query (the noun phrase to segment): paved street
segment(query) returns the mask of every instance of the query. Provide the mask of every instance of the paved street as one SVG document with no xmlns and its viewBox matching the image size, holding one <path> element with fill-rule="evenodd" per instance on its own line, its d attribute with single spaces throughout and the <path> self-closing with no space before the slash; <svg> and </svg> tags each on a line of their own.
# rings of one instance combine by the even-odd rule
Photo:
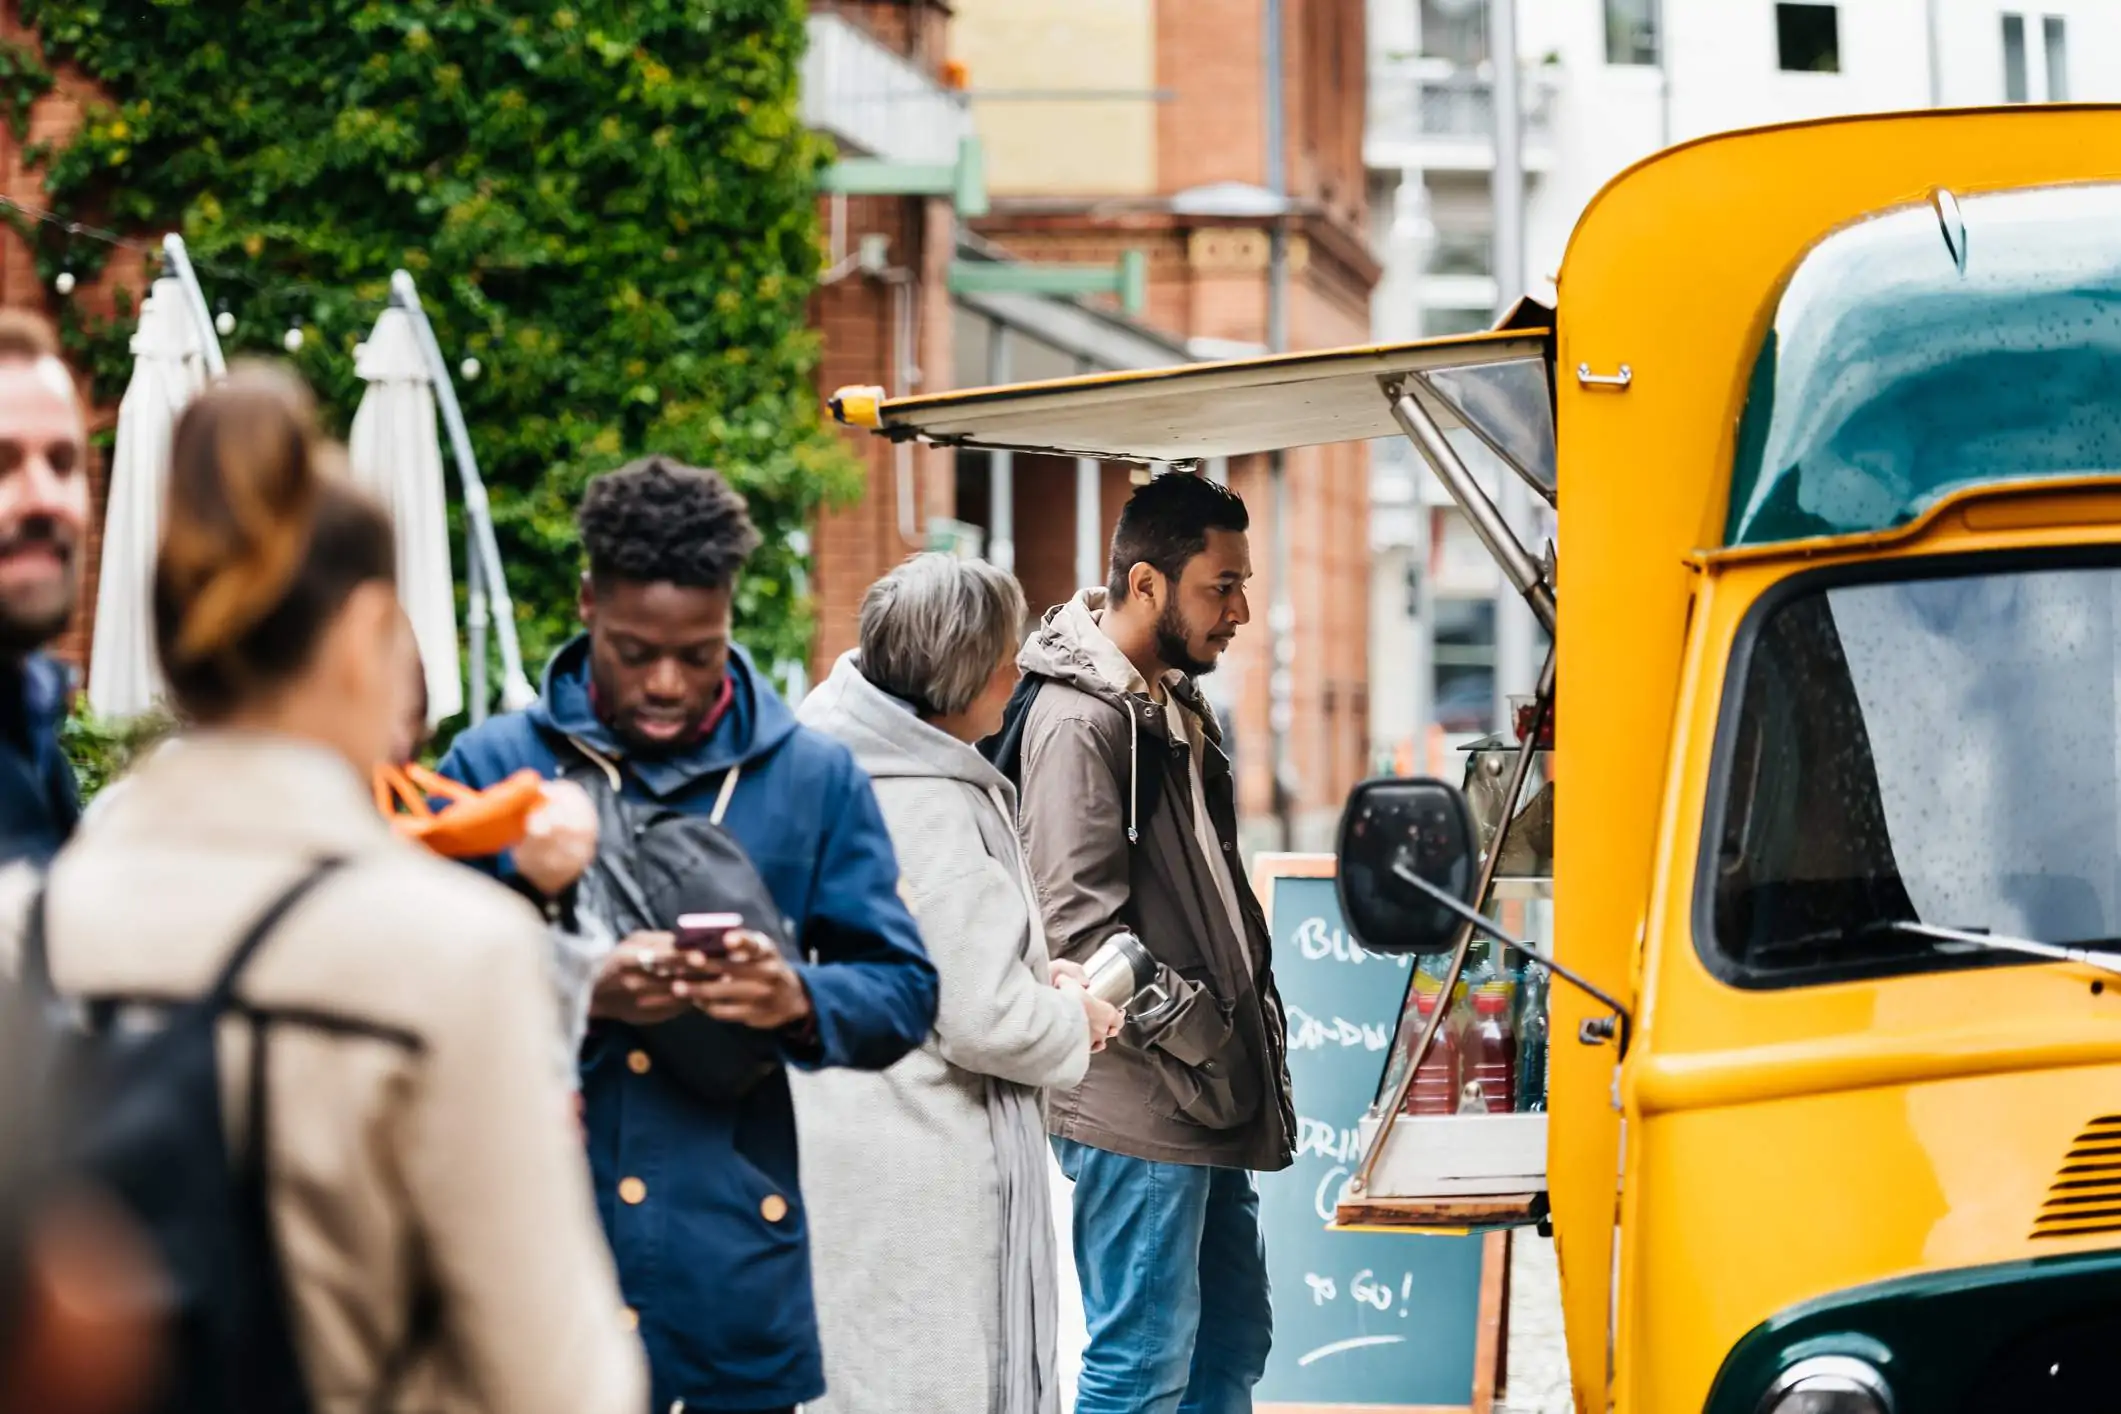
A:
<svg viewBox="0 0 2121 1414">
<path fill-rule="evenodd" d="M 1564 1346 L 1557 1266 L 1553 1242 L 1526 1231 L 1515 1236 L 1513 1250 L 1506 1402 L 1499 1406 L 1497 1414 L 1571 1414 L 1567 1353 Z"/>
</svg>

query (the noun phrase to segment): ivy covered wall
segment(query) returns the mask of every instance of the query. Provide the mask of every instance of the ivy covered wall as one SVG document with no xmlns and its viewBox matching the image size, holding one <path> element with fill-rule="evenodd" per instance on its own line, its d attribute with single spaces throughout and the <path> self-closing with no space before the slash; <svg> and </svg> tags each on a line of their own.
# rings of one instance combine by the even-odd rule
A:
<svg viewBox="0 0 2121 1414">
<path fill-rule="evenodd" d="M 480 376 L 457 385 L 493 506 L 531 665 L 571 632 L 578 559 L 571 510 L 588 477 L 651 450 L 719 468 L 748 496 L 766 541 L 739 596 L 739 635 L 766 661 L 807 658 L 812 627 L 786 536 L 809 525 L 821 503 L 857 494 L 861 475 L 840 441 L 822 425 L 811 376 L 818 350 L 804 314 L 820 261 L 813 178 L 828 153 L 797 119 L 803 0 L 623 0 L 555 6 L 516 0 L 313 0 L 301 5 L 19 0 L 44 50 L 0 49 L 0 115 L 16 125 L 51 80 L 46 63 L 75 65 L 110 97 L 62 148 L 38 152 L 52 208 L 69 221 L 152 237 L 171 227 L 184 233 L 209 294 L 238 320 L 226 350 L 280 356 L 291 325 L 306 335 L 295 360 L 343 429 L 360 397 L 351 354 L 383 306 L 393 267 L 417 279 L 445 354 L 478 359 Z M 65 335 L 108 401 L 118 398 L 129 369 L 127 303 L 107 322 L 59 300 Z M 63 269 L 90 280 L 109 249 L 52 224 L 17 218 L 49 286 Z"/>
</svg>

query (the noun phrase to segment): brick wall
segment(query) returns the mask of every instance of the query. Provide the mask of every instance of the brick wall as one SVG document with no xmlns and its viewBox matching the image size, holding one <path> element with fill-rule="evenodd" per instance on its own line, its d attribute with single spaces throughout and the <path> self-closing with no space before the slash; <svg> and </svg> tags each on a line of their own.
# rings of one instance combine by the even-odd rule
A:
<svg viewBox="0 0 2121 1414">
<path fill-rule="evenodd" d="M 943 203 L 921 199 L 857 198 L 845 202 L 848 249 L 853 249 L 862 233 L 877 232 L 890 237 L 891 263 L 900 278 L 885 281 L 857 271 L 820 290 L 812 301 L 811 325 L 821 333 L 822 355 L 817 379 L 820 398 L 847 384 L 875 384 L 892 391 L 921 391 L 939 382 L 947 386 L 951 357 L 951 325 L 945 279 L 949 247 L 949 210 Z M 817 602 L 818 628 L 813 654 L 813 675 L 821 675 L 841 653 L 854 646 L 859 601 L 871 582 L 923 544 L 928 519 L 954 511 L 954 454 L 945 449 L 911 446 L 901 449 L 865 431 L 844 428 L 842 435 L 863 462 L 868 481 L 858 502 L 822 513 L 815 534 L 812 585 Z M 913 482 L 912 535 L 901 534 L 899 485 L 902 465 Z M 913 361 L 901 369 L 895 320 L 911 316 Z M 903 300 L 911 308 L 903 315 L 897 307 Z"/>
<path fill-rule="evenodd" d="M 31 107 L 26 142 L 0 127 L 0 191 L 11 201 L 39 210 L 48 204 L 40 178 L 25 160 L 24 153 L 42 143 L 62 143 L 80 127 L 86 103 L 96 100 L 98 89 L 70 66 L 60 66 L 55 70 L 56 87 Z M 82 559 L 83 587 L 74 623 L 54 648 L 67 661 L 86 667 L 101 561 L 102 515 L 107 495 L 107 455 L 92 448 L 89 460 L 93 512 Z M 32 248 L 9 226 L 0 226 L 0 306 L 52 315 L 56 298 L 38 278 Z M 80 284 L 69 299 L 93 315 L 108 318 L 114 313 L 114 292 L 123 287 L 138 296 L 149 280 L 145 258 L 128 250 L 112 251 L 98 280 Z M 0 39 L 35 45 L 35 35 L 22 25 L 16 5 L 0 3 Z M 92 434 L 107 432 L 115 420 L 116 407 L 90 407 L 87 413 Z"/>
<path fill-rule="evenodd" d="M 1369 567 L 1367 449 L 1358 444 L 1293 451 L 1287 456 L 1289 596 L 1295 611 L 1295 725 L 1288 742 L 1301 790 L 1296 806 L 1299 847 L 1324 847 L 1345 793 L 1364 773 L 1367 749 Z M 1318 206 L 1293 232 L 1289 313 L 1290 346 L 1315 349 L 1368 338 L 1368 297 L 1378 271 L 1365 246 L 1365 192 L 1360 151 L 1364 96 L 1362 9 L 1353 3 L 1288 5 L 1285 87 L 1290 191 Z M 1150 287 L 1145 322 L 1176 335 L 1264 343 L 1267 303 L 1265 232 L 1232 223 L 1197 225 L 1138 210 L 1102 211 L 1089 200 L 1074 214 L 999 212 L 976 225 L 1021 260 L 1107 264 L 1129 249 L 1147 255 Z M 1260 0 L 1187 0 L 1156 5 L 1157 82 L 1175 96 L 1157 107 L 1157 188 L 1166 193 L 1211 181 L 1263 181 Z M 1238 637 L 1223 672 L 1236 719 L 1241 806 L 1256 842 L 1272 803 L 1268 695 L 1273 516 L 1264 457 L 1234 463 L 1230 479 L 1253 510 L 1253 624 Z M 891 449 L 875 439 L 861 439 L 870 485 L 861 505 L 822 518 L 818 543 L 819 666 L 853 642 L 854 608 L 868 583 L 913 546 L 898 539 Z M 1015 472 L 1017 571 L 1035 613 L 1075 590 L 1074 467 L 1068 459 L 1018 456 Z M 820 294 L 817 309 L 826 349 L 820 384 L 891 383 L 888 298 L 857 276 Z M 949 252 L 948 209 L 906 202 L 894 230 L 918 231 L 927 244 L 918 259 L 936 278 L 922 308 L 917 360 L 931 373 L 925 391 L 942 391 L 949 373 L 948 302 L 939 278 Z M 915 452 L 921 516 L 952 513 L 956 481 L 948 452 Z M 911 41 L 904 24 L 933 7 L 846 3 L 839 6 L 903 46 Z M 1100 543 L 1106 545 L 1132 484 L 1127 467 L 1103 468 Z M 970 486 L 967 512 L 984 506 L 984 486 Z M 879 209 L 861 219 L 893 220 Z"/>
</svg>

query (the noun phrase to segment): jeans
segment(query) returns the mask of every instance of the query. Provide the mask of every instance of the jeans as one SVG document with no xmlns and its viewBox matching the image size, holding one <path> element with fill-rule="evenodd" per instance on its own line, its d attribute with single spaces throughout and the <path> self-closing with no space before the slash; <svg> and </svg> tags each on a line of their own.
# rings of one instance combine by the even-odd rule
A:
<svg viewBox="0 0 2121 1414">
<path fill-rule="evenodd" d="M 1251 1391 L 1265 1371 L 1273 1331 L 1268 1278 L 1255 1182 L 1247 1171 L 1147 1161 L 1056 1138 L 1053 1144 L 1063 1172 L 1074 1182 L 1074 1252 L 1089 1335 L 1074 1414 L 1241 1414 L 1252 1409 Z"/>
</svg>

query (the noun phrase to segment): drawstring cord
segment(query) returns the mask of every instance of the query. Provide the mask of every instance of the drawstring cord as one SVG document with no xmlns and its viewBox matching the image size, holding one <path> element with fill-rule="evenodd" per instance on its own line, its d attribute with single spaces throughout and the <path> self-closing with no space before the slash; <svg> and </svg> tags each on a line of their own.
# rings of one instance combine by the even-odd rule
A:
<svg viewBox="0 0 2121 1414">
<path fill-rule="evenodd" d="M 1138 755 L 1139 723 L 1131 702 L 1127 713 L 1130 726 L 1130 752 L 1127 838 L 1131 844 L 1138 843 Z"/>
</svg>

